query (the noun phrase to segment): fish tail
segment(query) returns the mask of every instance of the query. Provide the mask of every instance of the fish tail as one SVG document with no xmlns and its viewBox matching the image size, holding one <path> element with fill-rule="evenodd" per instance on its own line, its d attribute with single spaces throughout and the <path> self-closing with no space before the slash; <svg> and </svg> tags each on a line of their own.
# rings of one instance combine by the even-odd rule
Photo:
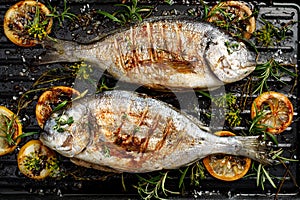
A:
<svg viewBox="0 0 300 200">
<path fill-rule="evenodd" d="M 236 137 L 242 144 L 242 148 L 241 148 L 239 153 L 244 156 L 248 157 L 261 163 L 262 164 L 266 165 L 270 165 L 274 163 L 274 160 L 272 159 L 270 154 L 271 148 L 267 141 L 263 140 L 263 137 L 259 136 L 250 136 L 246 137 L 242 136 L 236 136 Z"/>
<path fill-rule="evenodd" d="M 45 51 L 40 57 L 38 61 L 35 62 L 35 64 L 46 64 L 62 62 L 76 62 L 80 60 L 76 55 L 74 52 L 76 51 L 78 44 L 74 42 L 70 41 L 62 40 L 54 38 L 50 38 L 52 39 L 45 39 L 42 43 L 43 48 L 44 46 Z"/>
</svg>

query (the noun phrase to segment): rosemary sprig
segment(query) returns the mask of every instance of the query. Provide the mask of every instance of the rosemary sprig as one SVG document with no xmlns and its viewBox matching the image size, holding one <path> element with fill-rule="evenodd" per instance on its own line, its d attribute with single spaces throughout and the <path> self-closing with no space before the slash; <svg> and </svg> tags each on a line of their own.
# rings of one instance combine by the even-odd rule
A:
<svg viewBox="0 0 300 200">
<path fill-rule="evenodd" d="M 138 4 L 138 0 L 132 0 L 132 4 L 131 5 L 121 4 L 115 4 L 114 6 L 121 8 L 123 8 L 124 9 L 120 9 L 115 12 L 111 14 L 105 11 L 99 10 L 97 11 L 98 13 L 107 17 L 113 21 L 121 25 L 125 25 L 129 23 L 133 23 L 136 22 L 141 21 L 145 18 L 149 17 L 151 15 L 153 8 L 152 6 L 143 6 L 139 7 Z"/>
<path fill-rule="evenodd" d="M 48 6 L 51 12 L 51 14 L 48 14 L 47 17 L 51 17 L 58 20 L 60 28 L 61 27 L 63 27 L 63 21 L 64 23 L 65 19 L 68 19 L 72 21 L 78 18 L 76 15 L 70 12 L 70 7 L 67 7 L 67 2 L 68 1 L 64 0 L 63 5 L 63 10 L 61 12 L 55 7 L 53 7 L 49 2 Z"/>
<path fill-rule="evenodd" d="M 16 118 L 17 117 L 13 116 L 10 118 L 3 114 L 1 114 L 0 117 L 1 121 L 2 121 L 0 125 L 0 137 L 5 139 L 7 142 L 9 146 L 10 146 L 14 145 L 16 140 L 15 139 L 14 137 L 15 133 L 16 130 L 14 126 L 16 122 Z"/>
<path fill-rule="evenodd" d="M 271 140 L 276 146 L 278 145 L 278 141 L 276 136 L 266 131 L 270 126 L 265 124 L 260 123 L 263 118 L 268 114 L 268 106 L 266 106 L 258 112 L 257 108 L 254 104 L 256 114 L 255 116 L 252 120 L 249 130 L 249 134 L 252 135 L 263 135 L 265 141 Z M 276 179 L 277 177 L 272 175 L 267 168 L 267 166 L 265 166 L 259 163 L 257 167 L 256 168 L 257 163 L 253 163 L 252 168 L 256 173 L 256 180 L 257 186 L 260 186 L 264 191 L 266 180 L 270 183 L 272 187 L 277 188 L 276 184 L 274 183 L 273 179 Z M 277 150 L 272 150 L 269 155 L 272 160 L 277 161 L 277 163 L 282 164 L 286 167 L 283 162 L 293 162 L 298 160 L 287 158 L 281 155 L 284 153 L 283 149 L 279 149 Z"/>
<path fill-rule="evenodd" d="M 2 114 L 0 114 L 0 118 L 2 122 L 1 121 L 0 128 L 0 137 L 5 139 L 6 140 L 8 145 L 11 146 L 17 145 L 16 144 L 16 142 L 18 139 L 33 135 L 39 133 L 37 132 L 31 132 L 23 133 L 19 135 L 15 136 L 15 132 L 17 131 L 14 126 L 15 126 L 15 123 L 21 123 L 16 120 L 17 116 L 14 115 L 10 118 Z"/>
<path fill-rule="evenodd" d="M 168 175 L 169 171 L 165 171 L 167 172 L 159 172 L 159 174 L 155 176 L 148 175 L 151 177 L 149 178 L 145 178 L 140 175 L 137 175 L 138 179 L 139 179 L 138 184 L 133 186 L 138 190 L 138 192 L 141 198 L 146 200 L 155 198 L 156 199 L 163 199 L 167 197 L 169 195 L 176 194 L 180 194 L 179 192 L 175 192 L 170 190 L 166 188 L 166 180 L 170 178 Z M 161 196 L 163 195 L 164 197 Z"/>
<path fill-rule="evenodd" d="M 258 79 L 258 85 L 257 83 L 255 90 L 253 91 L 254 95 L 256 93 L 260 94 L 265 90 L 269 90 L 267 81 L 271 79 L 272 78 L 284 84 L 286 84 L 285 82 L 281 80 L 281 76 L 287 75 L 293 77 L 298 77 L 296 76 L 298 75 L 287 68 L 293 65 L 290 65 L 282 64 L 278 62 L 273 58 L 262 64 L 258 64 L 255 69 L 254 74 Z"/>
<path fill-rule="evenodd" d="M 262 119 L 264 119 L 265 118 L 268 113 L 269 115 L 270 110 L 268 105 L 264 106 L 259 112 L 255 103 L 254 105 L 255 111 L 255 116 L 252 120 L 250 124 L 249 130 L 249 134 L 252 135 L 262 135 L 264 136 L 264 140 L 268 140 L 270 139 L 274 144 L 278 145 L 278 142 L 276 137 L 272 134 L 266 131 L 268 127 L 269 128 L 273 128 L 270 125 L 264 124 L 261 123 Z"/>
</svg>

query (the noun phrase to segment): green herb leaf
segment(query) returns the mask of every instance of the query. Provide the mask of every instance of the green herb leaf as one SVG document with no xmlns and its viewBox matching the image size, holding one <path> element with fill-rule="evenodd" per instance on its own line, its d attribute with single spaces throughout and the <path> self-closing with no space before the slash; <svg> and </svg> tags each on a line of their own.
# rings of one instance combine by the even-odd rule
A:
<svg viewBox="0 0 300 200">
<path fill-rule="evenodd" d="M 64 107 L 66 106 L 69 101 L 68 100 L 64 100 L 64 101 L 56 106 L 52 111 L 53 112 L 59 111 L 60 110 Z"/>
</svg>

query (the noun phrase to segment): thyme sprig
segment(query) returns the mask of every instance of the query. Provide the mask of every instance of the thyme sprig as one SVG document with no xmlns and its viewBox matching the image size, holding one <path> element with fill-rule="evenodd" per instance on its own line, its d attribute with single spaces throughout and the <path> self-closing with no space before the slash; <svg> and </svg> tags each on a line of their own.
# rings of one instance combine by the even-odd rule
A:
<svg viewBox="0 0 300 200">
<path fill-rule="evenodd" d="M 98 10 L 97 13 L 105 16 L 115 22 L 121 25 L 125 25 L 129 23 L 132 23 L 141 21 L 145 18 L 149 17 L 151 14 L 153 10 L 153 7 L 151 6 L 138 6 L 138 0 L 132 0 L 132 4 L 131 5 L 121 4 L 115 4 L 114 6 L 121 8 L 111 14 L 107 12 L 102 10 Z"/>
<path fill-rule="evenodd" d="M 265 90 L 269 90 L 268 84 L 268 80 L 272 78 L 281 83 L 286 84 L 281 78 L 285 75 L 287 75 L 293 77 L 297 77 L 297 74 L 287 67 L 291 67 L 293 65 L 288 64 L 284 64 L 280 63 L 273 58 L 272 58 L 267 61 L 267 62 L 260 64 L 257 65 L 255 70 L 254 73 L 258 79 L 258 83 L 255 88 L 256 89 L 252 92 L 255 94 L 256 93 L 260 94 Z"/>
</svg>

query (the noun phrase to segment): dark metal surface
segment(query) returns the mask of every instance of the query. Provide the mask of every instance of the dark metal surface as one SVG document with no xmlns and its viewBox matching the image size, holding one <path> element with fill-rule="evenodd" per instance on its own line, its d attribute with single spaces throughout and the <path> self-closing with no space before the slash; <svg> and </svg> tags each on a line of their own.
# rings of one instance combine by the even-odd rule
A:
<svg viewBox="0 0 300 200">
<path fill-rule="evenodd" d="M 125 192 L 122 183 L 122 176 L 118 174 L 112 174 L 76 167 L 66 159 L 62 158 L 62 162 L 67 170 L 73 170 L 73 176 L 69 176 L 60 180 L 47 179 L 43 181 L 30 180 L 20 173 L 17 167 L 16 155 L 19 149 L 18 147 L 14 153 L 0 157 L 0 199 L 21 198 L 39 198 L 49 195 L 54 199 L 62 196 L 70 198 L 77 197 L 81 199 L 88 197 L 92 199 L 101 198 L 138 198 L 136 190 L 132 186 L 137 182 L 137 177 L 132 174 L 123 174 L 124 181 L 127 189 Z M 36 57 L 41 51 L 41 47 L 25 48 L 16 46 L 9 41 L 4 34 L 2 25 L 0 25 L 0 104 L 6 106 L 12 110 L 16 111 L 19 98 L 23 93 L 30 89 L 41 74 L 52 68 L 59 67 L 61 64 L 34 66 L 30 64 L 29 60 Z M 227 183 L 213 179 L 208 174 L 206 179 L 201 181 L 200 186 L 196 187 L 189 186 L 187 181 L 186 191 L 183 196 L 179 195 L 174 198 L 197 198 L 218 199 L 223 198 L 246 199 L 250 198 L 273 199 L 278 191 L 268 184 L 264 190 L 256 186 L 256 179 L 254 175 L 235 182 Z M 288 93 L 294 80 L 285 80 L 288 85 L 282 85 L 274 80 L 268 80 L 272 88 L 289 95 L 295 109 L 294 122 L 278 139 L 282 147 L 289 152 L 288 157 L 296 151 L 294 158 L 298 158 L 299 153 L 298 146 L 299 122 L 298 118 L 299 100 L 298 88 L 292 94 Z M 252 2 L 248 4 L 259 9 L 258 18 L 262 16 L 266 19 L 276 24 L 282 24 L 292 20 L 299 21 L 299 6 L 291 1 L 276 2 L 272 1 L 259 2 Z M 259 48 L 263 60 L 274 57 L 290 64 L 299 64 L 298 40 L 299 30 L 297 24 L 291 30 L 288 40 L 279 46 L 267 48 L 263 47 Z M 103 31 L 107 24 L 95 27 L 97 16 L 92 18 L 92 22 L 85 27 L 70 30 L 71 22 L 66 23 L 64 28 L 55 26 L 50 36 L 61 38 L 72 39 L 76 38 L 77 41 L 87 41 Z M 199 1 L 189 1 L 178 2 L 170 6 L 161 1 L 157 6 L 156 15 L 166 14 L 187 14 L 192 8 L 201 15 L 203 10 Z M 111 1 L 73 0 L 69 5 L 73 13 L 84 14 L 100 8 L 106 10 L 114 9 L 112 5 L 119 1 Z M 29 107 L 21 111 L 20 115 L 25 132 L 34 131 L 40 131 L 35 119 L 34 111 L 36 99 L 40 93 L 37 93 Z M 286 177 L 278 196 L 285 199 L 300 198 L 299 191 L 292 178 Z M 0 23 L 3 24 L 3 17 L 7 9 L 18 1 L 10 1 L 6 0 L 0 2 Z M 299 184 L 299 163 L 288 163 L 290 171 Z M 286 169 L 280 166 L 271 169 L 273 173 L 280 178 L 285 177 Z M 199 118 L 199 112 L 190 109 L 194 106 L 188 103 L 180 107 L 185 111 Z M 239 83 L 229 86 L 229 90 L 238 94 L 240 90 L 239 86 L 248 80 L 244 80 Z M 178 182 L 178 173 L 174 173 L 174 182 L 169 185 L 176 189 Z M 39 137 L 36 135 L 21 141 L 19 148 L 28 140 Z M 175 104 L 168 96 L 162 96 L 162 100 Z M 242 113 L 244 118 L 249 118 L 249 108 Z M 61 1 L 49 1 L 53 4 L 62 5 Z M 263 25 L 258 22 L 257 29 Z M 249 102 L 256 96 L 251 96 Z M 280 179 L 275 184 L 280 185 Z M 215 2 L 209 2 L 212 6 Z M 199 110 L 206 108 L 201 108 L 201 102 Z M 64 83 L 70 85 L 70 82 Z"/>
</svg>

